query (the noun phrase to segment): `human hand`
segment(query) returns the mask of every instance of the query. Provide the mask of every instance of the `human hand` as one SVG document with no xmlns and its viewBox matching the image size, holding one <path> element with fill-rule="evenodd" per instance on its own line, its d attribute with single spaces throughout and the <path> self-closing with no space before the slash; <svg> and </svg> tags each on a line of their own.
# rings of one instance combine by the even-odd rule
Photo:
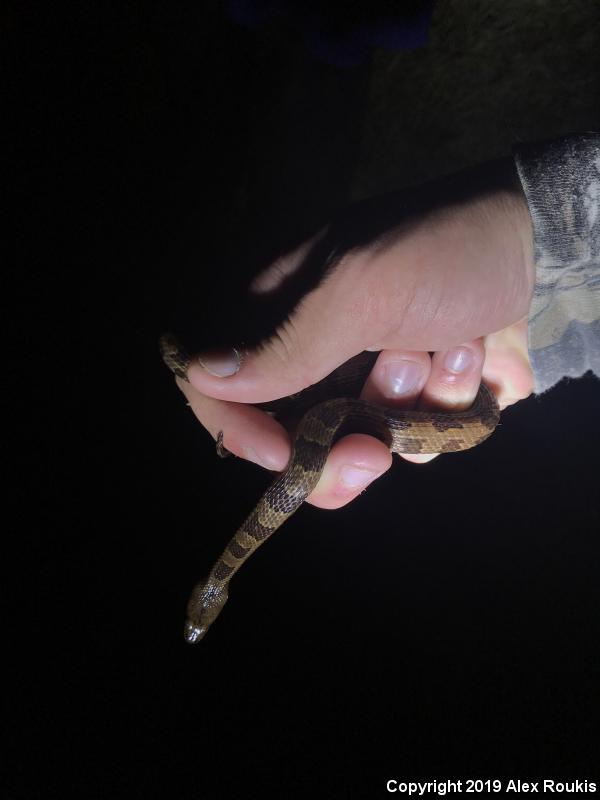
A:
<svg viewBox="0 0 600 800">
<path fill-rule="evenodd" d="M 457 410 L 470 407 L 482 378 L 497 396 L 501 408 L 528 396 L 534 387 L 527 351 L 527 315 L 534 282 L 531 220 L 519 186 L 510 183 L 412 215 L 407 223 L 345 253 L 323 282 L 303 298 L 292 314 L 259 351 L 245 352 L 240 362 L 238 351 L 203 353 L 188 368 L 189 383 L 176 379 L 198 419 L 214 437 L 223 430 L 223 445 L 231 452 L 277 472 L 286 468 L 292 446 L 287 431 L 268 414 L 250 405 L 293 394 L 314 383 L 362 350 L 382 351 L 360 396 L 374 403 L 396 407 Z M 320 480 L 307 501 L 325 509 L 345 505 L 391 465 L 391 456 L 384 443 L 363 434 L 353 434 L 335 443 Z M 320 235 L 274 263 L 254 281 L 251 290 L 256 294 L 272 293 L 300 268 L 325 232 Z M 407 460 L 422 462 L 435 456 L 404 455 Z"/>
</svg>

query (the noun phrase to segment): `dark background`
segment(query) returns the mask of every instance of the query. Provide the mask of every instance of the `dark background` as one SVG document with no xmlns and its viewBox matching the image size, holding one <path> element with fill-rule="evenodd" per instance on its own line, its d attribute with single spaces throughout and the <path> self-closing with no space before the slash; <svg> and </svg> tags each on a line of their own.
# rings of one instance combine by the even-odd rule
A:
<svg viewBox="0 0 600 800">
<path fill-rule="evenodd" d="M 508 410 L 492 440 L 471 452 L 441 458 L 423 469 L 401 462 L 349 507 L 333 513 L 303 507 L 236 577 L 227 609 L 204 642 L 193 649 L 182 641 L 183 612 L 191 585 L 205 572 L 269 481 L 266 474 L 247 462 L 216 459 L 210 438 L 191 416 L 157 354 L 158 333 L 173 326 L 195 347 L 240 332 L 246 283 L 273 255 L 303 239 L 348 201 L 415 183 L 510 152 L 511 143 L 598 127 L 599 33 L 596 3 L 491 4 L 439 0 L 422 43 L 413 17 L 402 18 L 391 4 L 351 5 L 327 18 L 314 4 L 241 24 L 245 4 L 78 3 L 64 13 L 20 5 L 4 13 L 8 139 L 3 168 L 15 190 L 9 219 L 17 254 L 6 299 L 17 369 L 6 368 L 27 423 L 6 420 L 6 438 L 17 438 L 16 481 L 7 498 L 7 539 L 19 556 L 9 576 L 8 659 L 16 668 L 5 685 L 8 780 L 5 797 L 190 797 L 279 796 L 384 797 L 387 779 L 600 778 L 599 673 L 598 381 L 589 375 Z M 352 35 L 391 15 L 418 47 L 402 50 L 400 33 L 388 48 L 359 47 Z"/>
</svg>

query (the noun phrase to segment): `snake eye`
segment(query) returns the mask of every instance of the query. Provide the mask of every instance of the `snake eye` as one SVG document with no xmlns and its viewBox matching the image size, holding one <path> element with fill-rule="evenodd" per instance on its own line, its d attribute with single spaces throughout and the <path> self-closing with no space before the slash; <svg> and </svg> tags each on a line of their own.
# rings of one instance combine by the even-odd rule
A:
<svg viewBox="0 0 600 800">
<path fill-rule="evenodd" d="M 199 626 L 188 619 L 185 624 L 184 629 L 184 639 L 190 644 L 196 643 L 198 641 L 203 637 L 207 630 L 207 627 Z"/>
</svg>

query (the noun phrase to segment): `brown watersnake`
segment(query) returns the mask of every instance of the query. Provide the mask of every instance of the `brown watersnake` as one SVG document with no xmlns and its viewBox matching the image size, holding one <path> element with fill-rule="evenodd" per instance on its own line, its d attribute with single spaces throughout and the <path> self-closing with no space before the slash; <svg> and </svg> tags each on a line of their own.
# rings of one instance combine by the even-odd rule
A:
<svg viewBox="0 0 600 800">
<path fill-rule="evenodd" d="M 479 444 L 489 437 L 499 422 L 499 408 L 493 392 L 482 383 L 471 407 L 466 410 L 447 412 L 397 409 L 375 405 L 357 398 L 379 353 L 364 352 L 351 359 L 318 383 L 291 397 L 255 405 L 269 413 L 302 415 L 295 431 L 291 457 L 285 471 L 277 476 L 232 538 L 206 578 L 194 587 L 188 604 L 184 635 L 187 642 L 194 643 L 201 640 L 226 603 L 231 578 L 260 545 L 278 529 L 301 505 L 317 484 L 331 447 L 341 436 L 354 432 L 368 433 L 383 441 L 393 453 L 442 453 L 462 451 Z M 174 374 L 186 380 L 190 357 L 170 333 L 160 338 L 160 350 L 164 361 Z M 222 431 L 217 438 L 217 454 L 226 455 Z"/>
</svg>

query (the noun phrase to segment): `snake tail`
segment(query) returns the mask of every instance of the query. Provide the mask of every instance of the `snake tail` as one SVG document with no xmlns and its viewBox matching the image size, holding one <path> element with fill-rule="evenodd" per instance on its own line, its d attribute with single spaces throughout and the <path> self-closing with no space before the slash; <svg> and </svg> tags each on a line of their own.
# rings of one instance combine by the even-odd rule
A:
<svg viewBox="0 0 600 800">
<path fill-rule="evenodd" d="M 187 371 L 191 361 L 189 354 L 184 350 L 174 334 L 170 333 L 165 333 L 159 337 L 159 347 L 160 353 L 164 362 L 175 375 L 188 382 Z"/>
</svg>

